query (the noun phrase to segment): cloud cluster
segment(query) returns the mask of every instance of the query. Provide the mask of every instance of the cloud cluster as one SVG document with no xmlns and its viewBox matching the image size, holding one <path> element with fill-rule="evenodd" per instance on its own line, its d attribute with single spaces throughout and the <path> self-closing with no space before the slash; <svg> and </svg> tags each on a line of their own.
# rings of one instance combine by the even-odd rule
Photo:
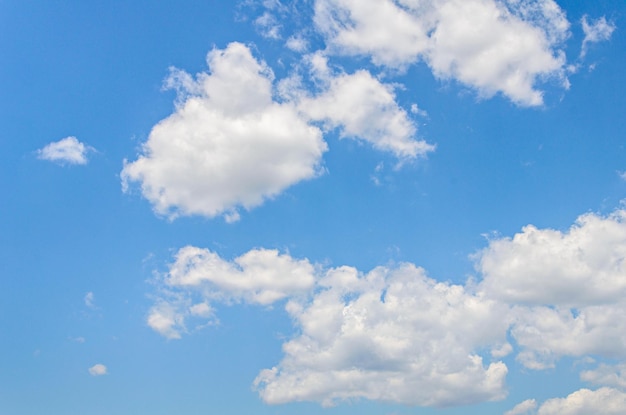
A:
<svg viewBox="0 0 626 415">
<path fill-rule="evenodd" d="M 370 56 L 374 64 L 400 69 L 419 61 L 425 61 L 440 79 L 453 79 L 475 89 L 481 96 L 488 97 L 500 92 L 519 105 L 530 106 L 543 104 L 542 93 L 536 89 L 536 82 L 552 77 L 566 83 L 564 67 L 566 63 L 562 42 L 569 36 L 569 23 L 560 7 L 553 0 L 432 0 L 426 1 L 404 0 L 316 0 L 314 22 L 326 39 L 331 54 Z"/>
<path fill-rule="evenodd" d="M 433 150 L 433 146 L 415 138 L 416 128 L 406 112 L 397 105 L 392 89 L 362 70 L 354 74 L 331 74 L 327 67 L 322 80 L 326 85 L 319 94 L 309 94 L 292 82 L 281 82 L 282 100 L 275 100 L 273 92 L 274 74 L 265 63 L 254 58 L 249 48 L 241 43 L 231 43 L 225 50 L 212 50 L 207 57 L 209 72 L 199 74 L 194 77 L 181 70 L 173 70 L 165 85 L 178 91 L 178 102 L 174 113 L 154 126 L 137 160 L 126 163 L 121 174 L 124 190 L 132 183 L 139 183 L 142 194 L 153 204 L 155 212 L 173 219 L 180 215 L 224 216 L 229 221 L 238 220 L 238 208 L 250 209 L 277 195 L 298 182 L 315 177 L 321 173 L 322 156 L 328 150 L 322 131 L 314 123 L 325 122 L 332 128 L 339 128 L 343 136 L 365 140 L 378 149 L 391 152 L 402 160 L 415 158 Z"/>
<path fill-rule="evenodd" d="M 148 325 L 167 338 L 179 338 L 193 319 L 209 325 L 216 321 L 213 305 L 240 303 L 267 305 L 283 300 L 297 333 L 283 344 L 284 358 L 275 366 L 261 371 L 253 384 L 266 402 L 316 401 L 325 405 L 360 398 L 424 406 L 448 406 L 504 398 L 507 367 L 500 359 L 512 352 L 525 367 L 538 370 L 553 366 L 562 356 L 626 359 L 626 335 L 623 264 L 626 257 L 626 210 L 618 210 L 608 215 L 584 214 L 566 232 L 528 226 L 511 238 L 492 239 L 487 247 L 474 257 L 480 278 L 461 285 L 439 282 L 427 276 L 424 270 L 410 263 L 378 268 L 366 273 L 347 266 L 324 268 L 273 250 L 254 249 L 229 262 L 208 250 L 190 246 L 181 249 L 159 283 L 161 293 L 148 317 Z M 538 413 L 548 413 L 580 398 L 587 402 L 605 392 L 618 401 L 624 387 L 623 363 L 613 366 L 603 364 L 581 373 L 582 380 L 605 388 L 543 403 Z M 529 400 L 508 415 L 534 411 Z"/>
<path fill-rule="evenodd" d="M 278 366 L 261 372 L 255 382 L 261 396 L 268 403 L 279 403 L 297 400 L 318 401 L 327 405 L 346 399 L 361 398 L 401 402 L 406 404 L 440 406 L 499 399 L 505 395 L 504 384 L 507 367 L 497 359 L 486 362 L 476 350 L 505 342 L 507 323 L 501 317 L 506 311 L 502 305 L 478 297 L 460 286 L 436 282 L 425 275 L 424 270 L 408 264 L 395 268 L 380 267 L 364 275 L 350 267 L 333 268 L 325 271 L 304 260 L 297 260 L 273 250 L 253 250 L 231 261 L 226 261 L 213 252 L 195 247 L 185 247 L 180 250 L 161 284 L 168 294 L 158 300 L 147 318 L 148 325 L 167 338 L 179 338 L 191 318 L 204 317 L 205 322 L 215 318 L 210 304 L 239 302 L 266 305 L 288 298 L 286 307 L 300 334 L 283 345 L 285 356 Z"/>
<path fill-rule="evenodd" d="M 52 161 L 62 164 L 69 164 L 84 165 L 88 163 L 87 153 L 94 150 L 90 147 L 81 142 L 75 136 L 69 136 L 58 141 L 50 143 L 37 151 L 38 158 L 44 160 Z"/>
</svg>

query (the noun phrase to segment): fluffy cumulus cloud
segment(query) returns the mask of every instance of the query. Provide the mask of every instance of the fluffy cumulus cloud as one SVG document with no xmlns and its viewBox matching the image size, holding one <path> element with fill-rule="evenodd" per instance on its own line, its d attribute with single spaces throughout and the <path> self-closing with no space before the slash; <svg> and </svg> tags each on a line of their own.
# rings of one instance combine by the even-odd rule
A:
<svg viewBox="0 0 626 415">
<path fill-rule="evenodd" d="M 504 415 L 593 415 L 597 414 L 608 415 L 616 415 L 626 413 L 626 394 L 615 389 L 609 388 L 601 388 L 597 390 L 581 389 L 572 393 L 564 398 L 553 398 L 546 401 L 537 408 L 537 402 L 533 399 L 527 400 L 517 405 L 511 410 L 506 412 Z"/>
<path fill-rule="evenodd" d="M 540 406 L 536 415 L 589 415 L 593 414 L 612 415 L 617 415 L 626 413 L 626 394 L 617 390 L 609 388 L 602 388 L 594 391 L 587 389 L 581 389 L 571 394 L 564 398 L 557 398 L 549 399 Z"/>
<path fill-rule="evenodd" d="M 574 225 L 565 232 L 528 226 L 513 237 L 492 240 L 477 258 L 477 267 L 483 278 L 481 289 L 485 295 L 511 305 L 511 334 L 520 348 L 518 359 L 527 367 L 537 369 L 552 367 L 560 356 L 598 355 L 613 358 L 626 358 L 626 324 L 622 317 L 626 311 L 626 214 L 625 210 L 618 210 L 609 215 L 586 214 L 579 217 Z"/>
<path fill-rule="evenodd" d="M 436 282 L 425 275 L 423 269 L 407 264 L 394 269 L 378 268 L 363 276 L 354 269 L 346 267 L 330 270 L 319 283 L 321 289 L 307 302 L 293 300 L 287 304 L 287 310 L 295 321 L 300 334 L 283 345 L 285 356 L 278 366 L 261 371 L 255 382 L 261 396 L 266 402 L 275 404 L 292 401 L 317 401 L 329 406 L 338 401 L 362 398 L 426 406 L 443 406 L 498 399 L 505 396 L 504 383 L 507 367 L 500 361 L 486 361 L 475 351 L 480 347 L 499 342 L 505 338 L 506 325 L 496 304 L 477 297 L 459 286 Z"/>
<path fill-rule="evenodd" d="M 329 128 L 340 128 L 340 137 L 363 140 L 370 143 L 376 149 L 392 153 L 401 160 L 412 159 L 434 150 L 434 146 L 416 138 L 416 126 L 408 116 L 407 112 L 397 104 L 395 95 L 392 87 L 381 82 L 363 69 L 351 74 L 333 71 L 328 65 L 327 57 L 319 52 L 306 57 L 312 76 L 320 84 L 321 91 L 315 95 L 300 91 L 297 97 L 298 108 L 312 120 L 324 122 Z"/>
<path fill-rule="evenodd" d="M 617 365 L 613 365 L 601 364 L 596 368 L 592 370 L 588 370 L 581 372 L 580 376 L 581 380 L 597 385 L 614 387 L 622 390 L 626 390 L 626 363 L 622 363 Z"/>
<path fill-rule="evenodd" d="M 499 92 L 521 105 L 530 106 L 543 104 L 542 92 L 535 85 L 548 78 L 555 78 L 567 85 L 564 68 L 566 63 L 563 44 L 569 33 L 569 24 L 564 13 L 553 0 L 431 0 L 427 1 L 405 0 L 316 0 L 314 22 L 327 41 L 330 53 L 369 56 L 375 64 L 401 69 L 420 60 L 426 61 L 438 78 L 456 80 L 478 91 L 481 96 L 489 97 Z"/>
<path fill-rule="evenodd" d="M 150 327 L 164 336 L 172 339 L 179 338 L 187 329 L 186 321 L 199 320 L 209 324 L 216 321 L 211 303 L 217 302 L 224 303 L 242 302 L 261 305 L 268 305 L 285 298 L 309 292 L 315 282 L 315 268 L 306 260 L 296 260 L 275 250 L 260 249 L 252 250 L 231 261 L 224 260 L 214 252 L 196 247 L 188 246 L 179 250 L 166 275 L 159 282 L 161 291 L 161 295 L 149 312 L 147 322 Z"/>
<path fill-rule="evenodd" d="M 63 164 L 67 164 L 84 165 L 88 163 L 87 153 L 94 149 L 81 142 L 74 136 L 69 136 L 58 141 L 50 143 L 41 149 L 37 150 L 37 154 L 39 159 L 51 161 Z"/>
<path fill-rule="evenodd" d="M 183 71 L 173 70 L 166 84 L 179 91 L 179 100 L 174 113 L 154 126 L 138 160 L 126 163 L 121 174 L 125 188 L 132 182 L 139 183 L 142 193 L 153 205 L 156 213 L 174 218 L 179 215 L 201 215 L 212 217 L 223 214 L 229 219 L 237 219 L 236 209 L 240 207 L 248 209 L 259 205 L 297 182 L 315 177 L 320 171 L 321 158 L 327 147 L 318 128 L 309 125 L 292 104 L 275 102 L 272 96 L 273 73 L 266 64 L 255 59 L 246 45 L 232 42 L 225 50 L 212 50 L 207 57 L 210 72 L 198 74 L 195 78 Z"/>
<path fill-rule="evenodd" d="M 108 373 L 107 368 L 105 365 L 101 364 L 95 364 L 95 365 L 89 368 L 88 371 L 92 376 L 100 376 L 105 375 Z"/>
<path fill-rule="evenodd" d="M 210 304 L 243 302 L 265 306 L 287 298 L 286 308 L 300 334 L 283 345 L 285 356 L 276 367 L 261 371 L 255 383 L 262 398 L 269 403 L 296 401 L 317 401 L 327 405 L 346 399 L 361 398 L 431 406 L 443 406 L 503 398 L 506 366 L 487 352 L 492 346 L 506 343 L 507 321 L 501 317 L 505 311 L 503 306 L 473 294 L 461 286 L 439 283 L 427 277 L 422 269 L 407 264 L 394 268 L 377 268 L 364 276 L 351 266 L 324 270 L 306 260 L 299 260 L 273 250 L 254 249 L 229 262 L 207 249 L 186 246 L 178 252 L 166 275 L 159 280 L 160 295 L 147 318 L 148 325 L 167 338 L 176 339 L 188 330 L 188 322 L 199 317 L 210 324 L 215 318 Z"/>
<path fill-rule="evenodd" d="M 479 257 L 477 266 L 484 279 L 483 287 L 492 296 L 509 302 L 539 305 L 555 305 L 575 307 L 613 303 L 622 299 L 626 294 L 626 210 L 619 210 L 605 217 L 594 214 L 586 214 L 579 217 L 574 225 L 565 232 L 551 229 L 539 229 L 531 225 L 524 227 L 522 231 L 511 238 L 493 239 Z"/>
<path fill-rule="evenodd" d="M 581 380 L 602 387 L 596 391 L 581 390 L 563 399 L 548 400 L 539 406 L 532 400 L 524 401 L 506 414 L 592 413 L 598 402 L 605 401 L 622 411 L 626 341 L 624 262 L 626 255 L 626 210 L 619 210 L 607 215 L 583 214 L 569 230 L 561 231 L 526 226 L 518 235 L 489 240 L 489 245 L 475 256 L 479 278 L 461 285 L 439 282 L 427 276 L 424 270 L 408 262 L 394 267 L 379 267 L 365 274 L 352 267 L 325 268 L 274 250 L 254 249 L 230 261 L 211 251 L 189 246 L 179 250 L 167 273 L 159 279 L 159 295 L 148 317 L 148 325 L 167 338 L 177 338 L 187 331 L 188 322 L 198 321 L 208 325 L 216 321 L 212 305 L 242 303 L 268 305 L 283 300 L 297 333 L 283 344 L 283 358 L 273 367 L 261 370 L 253 384 L 264 401 L 273 404 L 309 400 L 329 406 L 344 400 L 366 399 L 422 406 L 449 406 L 504 398 L 507 367 L 500 359 L 512 352 L 525 367 L 538 370 L 553 367 L 562 356 L 614 359 L 615 365 L 603 363 L 580 374 Z"/>
<path fill-rule="evenodd" d="M 536 409 L 537 405 L 536 400 L 532 399 L 528 399 L 520 403 L 510 410 L 504 413 L 504 415 L 532 415 L 536 413 L 535 409 Z"/>
</svg>

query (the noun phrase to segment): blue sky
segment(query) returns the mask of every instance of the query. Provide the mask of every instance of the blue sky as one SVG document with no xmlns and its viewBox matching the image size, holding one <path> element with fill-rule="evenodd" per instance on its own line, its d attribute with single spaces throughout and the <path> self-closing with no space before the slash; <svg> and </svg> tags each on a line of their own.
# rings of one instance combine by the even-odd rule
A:
<svg viewBox="0 0 626 415">
<path fill-rule="evenodd" d="M 101 2 L 0 0 L 1 167 L 0 234 L 0 413 L 13 414 L 349 414 L 621 414 L 626 412 L 626 218 L 625 81 L 625 5 L 621 1 L 485 0 L 298 0 Z"/>
</svg>

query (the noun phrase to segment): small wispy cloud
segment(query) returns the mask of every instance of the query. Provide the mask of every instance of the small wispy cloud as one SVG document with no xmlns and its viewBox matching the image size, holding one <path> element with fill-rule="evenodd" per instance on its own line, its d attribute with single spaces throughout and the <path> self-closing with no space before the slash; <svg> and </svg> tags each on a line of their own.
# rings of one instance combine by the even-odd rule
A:
<svg viewBox="0 0 626 415">
<path fill-rule="evenodd" d="M 37 150 L 37 154 L 39 159 L 65 164 L 84 165 L 88 163 L 87 153 L 95 150 L 91 147 L 86 145 L 73 136 L 69 136 L 56 142 L 50 143 L 41 149 Z"/>
<path fill-rule="evenodd" d="M 84 302 L 87 307 L 91 308 L 95 308 L 95 297 L 93 292 L 89 292 L 85 294 L 84 298 Z"/>
<path fill-rule="evenodd" d="M 585 36 L 582 45 L 580 54 L 580 58 L 584 58 L 588 50 L 588 43 L 596 43 L 609 40 L 616 28 L 615 24 L 606 20 L 604 16 L 595 20 L 589 20 L 587 15 L 584 15 L 581 21 L 583 30 Z"/>
<path fill-rule="evenodd" d="M 108 371 L 106 366 L 102 364 L 95 364 L 95 365 L 89 368 L 88 370 L 91 376 L 100 376 L 108 374 Z"/>
</svg>

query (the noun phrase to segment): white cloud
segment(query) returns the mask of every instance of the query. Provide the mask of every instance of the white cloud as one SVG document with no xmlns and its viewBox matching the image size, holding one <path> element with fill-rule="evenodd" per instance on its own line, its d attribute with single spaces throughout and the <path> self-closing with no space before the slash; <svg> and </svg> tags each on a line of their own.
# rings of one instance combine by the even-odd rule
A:
<svg viewBox="0 0 626 415">
<path fill-rule="evenodd" d="M 268 305 L 284 298 L 301 293 L 307 293 L 315 284 L 314 267 L 306 260 L 294 260 L 289 255 L 281 254 L 276 250 L 258 249 L 252 250 L 236 258 L 231 262 L 223 260 L 215 253 L 205 249 L 188 246 L 178 250 L 175 261 L 171 266 L 165 283 L 171 287 L 185 287 L 201 291 L 206 298 L 228 301 L 245 301 L 253 304 Z"/>
<path fill-rule="evenodd" d="M 298 104 L 298 108 L 312 120 L 324 122 L 329 128 L 339 128 L 341 137 L 366 141 L 378 150 L 390 152 L 400 159 L 411 159 L 422 156 L 434 150 L 434 146 L 416 138 L 416 127 L 409 118 L 407 112 L 396 103 L 395 95 L 392 87 L 382 83 L 365 70 L 359 70 L 353 74 L 335 73 L 328 66 L 326 57 L 319 52 L 305 57 L 314 79 L 319 84 L 321 91 L 315 94 L 307 93 L 292 84 L 293 80 L 287 80 L 282 86 Z"/>
<path fill-rule="evenodd" d="M 486 296 L 512 305 L 510 333 L 521 349 L 516 359 L 527 367 L 537 369 L 552 367 L 561 356 L 584 356 L 590 354 L 613 358 L 626 358 L 626 322 L 622 317 L 626 312 L 626 227 L 626 211 L 618 210 L 608 215 L 585 214 L 579 217 L 574 225 L 565 232 L 528 226 L 512 238 L 493 239 L 477 258 L 477 269 L 484 276 L 479 289 Z"/>
<path fill-rule="evenodd" d="M 296 401 L 316 401 L 328 406 L 344 400 L 365 399 L 423 406 L 446 406 L 501 399 L 506 393 L 504 384 L 507 368 L 499 359 L 513 352 L 523 365 L 534 370 L 552 367 L 563 356 L 626 359 L 626 307 L 623 264 L 626 259 L 626 210 L 618 210 L 608 215 L 584 214 L 566 231 L 527 227 L 514 237 L 494 239 L 475 257 L 482 280 L 470 280 L 465 286 L 439 282 L 427 277 L 424 270 L 411 264 L 377 268 L 366 274 L 347 266 L 328 269 L 268 249 L 254 249 L 230 261 L 208 250 L 189 246 L 179 250 L 166 275 L 158 281 L 160 294 L 148 318 L 148 325 L 167 338 L 179 338 L 193 319 L 209 323 L 216 321 L 212 304 L 245 302 L 251 304 L 268 305 L 284 299 L 297 334 L 283 344 L 283 359 L 273 367 L 261 371 L 253 383 L 264 401 L 274 404 Z M 591 408 L 599 397 L 619 403 L 620 392 L 605 388 L 594 392 L 582 390 L 560 400 L 548 400 L 536 413 L 550 414 L 575 402 L 581 402 L 582 408 Z M 624 363 L 613 366 L 603 365 L 581 372 L 581 380 L 604 386 L 624 388 Z M 507 415 L 529 413 L 535 409 L 530 399 L 513 408 Z"/>
<path fill-rule="evenodd" d="M 543 104 L 542 92 L 534 86 L 539 81 L 552 76 L 567 84 L 564 74 L 565 58 L 562 46 L 569 33 L 569 24 L 564 13 L 553 0 L 432 0 L 428 1 L 404 0 L 316 0 L 314 22 L 327 41 L 330 53 L 346 55 L 367 55 L 375 64 L 401 69 L 420 60 L 425 61 L 437 77 L 444 79 L 454 79 L 478 91 L 481 96 L 488 97 L 500 92 L 519 105 L 529 106 Z"/>
<path fill-rule="evenodd" d="M 306 39 L 300 35 L 295 35 L 288 38 L 285 44 L 286 47 L 293 51 L 302 53 L 305 52 L 308 46 L 308 43 Z"/>
<path fill-rule="evenodd" d="M 109 372 L 107 372 L 107 368 L 105 365 L 101 364 L 96 364 L 88 369 L 89 373 L 93 376 L 100 376 L 105 375 Z"/>
<path fill-rule="evenodd" d="M 225 50 L 212 50 L 207 57 L 210 73 L 200 73 L 194 78 L 183 71 L 173 70 L 166 85 L 179 91 L 179 100 L 174 113 L 154 126 L 137 161 L 126 163 L 121 174 L 125 189 L 132 182 L 140 183 L 142 193 L 153 205 L 156 213 L 173 218 L 179 215 L 201 215 L 211 217 L 224 214 L 230 219 L 237 218 L 235 211 L 240 207 L 250 209 L 277 195 L 293 184 L 320 174 L 321 157 L 327 148 L 320 130 L 308 124 L 290 103 L 279 103 L 272 100 L 272 73 L 265 63 L 257 61 L 245 45 L 232 42 Z"/>
<path fill-rule="evenodd" d="M 179 339 L 187 330 L 187 322 L 192 319 L 200 321 L 205 325 L 217 322 L 211 303 L 217 302 L 229 304 L 235 302 L 243 302 L 266 306 L 288 297 L 307 294 L 315 284 L 315 268 L 306 260 L 296 260 L 275 250 L 260 249 L 252 250 L 230 261 L 224 260 L 215 253 L 205 249 L 188 246 L 179 250 L 166 275 L 158 281 L 160 292 L 155 304 L 148 313 L 147 324 L 154 330 L 168 339 Z"/>
<path fill-rule="evenodd" d="M 622 302 L 600 306 L 590 306 L 577 309 L 565 309 L 556 307 L 517 307 L 514 322 L 511 329 L 511 334 L 522 349 L 518 356 L 518 360 L 527 367 L 534 369 L 542 369 L 553 367 L 556 361 L 562 356 L 574 356 L 578 357 L 592 354 L 611 358 L 626 357 L 626 323 L 623 318 L 626 312 L 626 306 Z"/>
<path fill-rule="evenodd" d="M 537 406 L 536 400 L 532 399 L 528 399 L 520 403 L 510 410 L 504 413 L 504 415 L 530 415 L 537 414 L 535 410 Z"/>
<path fill-rule="evenodd" d="M 575 307 L 615 303 L 626 296 L 626 243 L 626 210 L 618 210 L 605 217 L 594 214 L 586 214 L 579 217 L 571 228 L 565 232 L 549 229 L 541 229 L 528 225 L 512 238 L 491 239 L 488 247 L 482 251 L 477 259 L 477 267 L 483 276 L 482 288 L 491 296 L 512 303 L 542 304 Z"/>
<path fill-rule="evenodd" d="M 621 415 L 626 413 L 626 394 L 611 388 L 602 388 L 594 391 L 587 389 L 581 389 L 569 395 L 565 398 L 558 398 L 550 399 L 541 405 L 537 413 L 539 415 L 594 415 L 598 414 L 607 415 Z"/>
<path fill-rule="evenodd" d="M 267 38 L 274 39 L 280 39 L 281 37 L 280 33 L 281 27 L 278 21 L 274 15 L 267 11 L 260 16 L 254 22 L 261 35 Z"/>
<path fill-rule="evenodd" d="M 179 302 L 160 300 L 150 309 L 147 319 L 148 326 L 167 339 L 181 339 L 181 333 L 186 332 L 185 321 L 185 316 L 191 313 L 191 307 L 185 302 L 182 304 Z"/>
<path fill-rule="evenodd" d="M 583 40 L 580 56 L 581 58 L 585 57 L 587 52 L 589 43 L 596 43 L 609 40 L 616 27 L 613 22 L 608 22 L 604 16 L 594 21 L 594 20 L 589 21 L 587 14 L 582 18 L 581 22 L 583 30 L 585 36 Z"/>
<path fill-rule="evenodd" d="M 95 302 L 94 304 L 95 299 L 94 294 L 93 292 L 89 292 L 85 294 L 84 298 L 84 302 L 87 307 L 91 308 L 95 308 Z"/>
<path fill-rule="evenodd" d="M 300 334 L 283 345 L 285 356 L 276 367 L 261 372 L 254 383 L 261 396 L 268 403 L 308 400 L 329 405 L 344 399 L 362 398 L 428 406 L 442 406 L 499 399 L 505 396 L 504 381 L 508 368 L 496 358 L 485 359 L 478 351 L 488 353 L 492 346 L 506 344 L 506 307 L 471 293 L 461 286 L 439 283 L 427 277 L 422 269 L 406 264 L 393 269 L 380 267 L 365 275 L 350 267 L 341 267 L 324 270 L 305 259 L 298 260 L 274 250 L 254 249 L 230 261 L 225 260 L 209 250 L 189 246 L 179 250 L 167 273 L 157 281 L 160 292 L 148 317 L 148 325 L 168 339 L 180 338 L 186 332 L 191 319 L 216 321 L 211 304 L 242 302 L 265 306 L 287 298 L 286 308 Z M 494 356 L 507 347 L 495 347 Z"/>
<path fill-rule="evenodd" d="M 581 380 L 597 385 L 614 387 L 622 390 L 626 390 L 626 363 L 622 363 L 614 366 L 605 364 L 600 364 L 597 368 L 581 372 L 580 376 Z"/>
<path fill-rule="evenodd" d="M 88 163 L 87 154 L 90 151 L 94 149 L 77 140 L 77 137 L 69 136 L 58 141 L 50 143 L 41 149 L 37 150 L 38 158 L 44 160 L 56 162 L 63 164 L 71 164 L 84 165 Z"/>
<path fill-rule="evenodd" d="M 319 282 L 321 288 L 310 301 L 293 300 L 288 303 L 287 310 L 295 321 L 299 335 L 282 346 L 285 356 L 277 366 L 262 371 L 254 382 L 264 402 L 274 404 L 295 401 L 317 401 L 330 406 L 340 401 L 361 398 L 424 406 L 445 406 L 499 399 L 505 397 L 504 380 L 508 368 L 500 361 L 485 362 L 476 351 L 480 347 L 504 340 L 507 324 L 496 304 L 473 295 L 460 286 L 439 283 L 425 276 L 424 271 L 408 263 L 395 269 L 379 267 L 363 277 L 354 268 L 344 267 L 330 270 Z"/>
</svg>

